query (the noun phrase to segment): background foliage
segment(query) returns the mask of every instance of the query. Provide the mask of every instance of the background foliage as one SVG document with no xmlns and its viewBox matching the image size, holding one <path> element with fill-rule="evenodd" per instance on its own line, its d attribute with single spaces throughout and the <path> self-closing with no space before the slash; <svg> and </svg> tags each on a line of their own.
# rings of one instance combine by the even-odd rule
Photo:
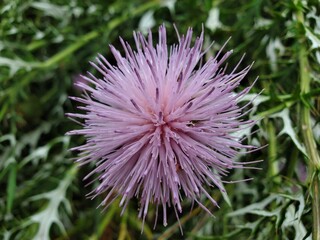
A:
<svg viewBox="0 0 320 240">
<path fill-rule="evenodd" d="M 316 187 L 319 166 L 315 160 L 320 142 L 320 16 L 319 0 L 300 1 L 284 0 L 230 0 L 226 1 L 204 0 L 132 1 L 30 0 L 3 0 L 0 4 L 0 210 L 0 235 L 2 239 L 182 239 L 311 239 L 313 219 L 311 213 Z M 234 53 L 229 61 L 230 70 L 246 52 L 242 67 L 255 62 L 248 76 L 242 83 L 243 88 L 259 78 L 246 100 L 256 97 L 250 117 L 257 120 L 257 126 L 242 134 L 252 144 L 265 147 L 256 152 L 238 157 L 242 161 L 265 160 L 255 165 L 263 170 L 248 169 L 234 171 L 225 181 L 231 181 L 253 177 L 253 180 L 226 185 L 228 196 L 222 196 L 219 191 L 212 189 L 210 194 L 220 203 L 220 210 L 207 203 L 215 218 L 211 217 L 197 206 L 180 215 L 184 236 L 179 231 L 179 225 L 173 213 L 169 218 L 169 226 L 165 228 L 159 223 L 153 231 L 154 208 L 150 209 L 143 233 L 141 235 L 141 222 L 137 217 L 137 201 L 131 201 L 129 208 L 120 218 L 120 209 L 117 202 L 104 212 L 96 208 L 101 199 L 89 200 L 84 197 L 94 186 L 86 187 L 82 179 L 92 166 L 79 169 L 73 163 L 74 156 L 67 149 L 83 143 L 84 139 L 65 136 L 65 132 L 80 127 L 65 117 L 65 113 L 78 111 L 68 97 L 82 94 L 72 84 L 88 71 L 95 72 L 87 61 L 94 60 L 97 53 L 102 53 L 112 61 L 108 43 L 120 48 L 119 35 L 133 44 L 132 31 L 139 30 L 145 32 L 149 27 L 156 34 L 158 25 L 163 23 L 167 26 L 169 43 L 177 42 L 172 23 L 176 24 L 181 34 L 189 27 L 193 27 L 195 35 L 199 35 L 204 25 L 206 46 L 214 39 L 215 43 L 207 55 L 215 54 L 231 35 L 225 50 L 234 49 Z M 184 209 L 191 208 L 191 202 L 184 201 Z M 309 133 L 306 125 L 309 120 L 311 125 Z M 312 138 L 317 145 L 312 145 Z"/>
</svg>

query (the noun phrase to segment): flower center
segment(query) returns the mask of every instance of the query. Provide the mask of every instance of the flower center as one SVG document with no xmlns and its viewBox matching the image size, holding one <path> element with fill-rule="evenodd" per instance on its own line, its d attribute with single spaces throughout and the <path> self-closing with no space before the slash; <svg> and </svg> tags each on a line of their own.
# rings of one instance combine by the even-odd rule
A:
<svg viewBox="0 0 320 240">
<path fill-rule="evenodd" d="M 153 121 L 154 125 L 157 127 L 165 125 L 166 123 L 164 120 L 162 111 L 159 111 L 158 115 L 156 117 Z"/>
</svg>

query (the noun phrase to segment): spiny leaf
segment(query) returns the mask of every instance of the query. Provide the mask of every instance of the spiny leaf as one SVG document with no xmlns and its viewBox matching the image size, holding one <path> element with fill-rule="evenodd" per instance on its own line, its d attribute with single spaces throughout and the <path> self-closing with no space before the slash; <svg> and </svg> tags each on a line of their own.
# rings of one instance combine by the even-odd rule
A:
<svg viewBox="0 0 320 240">
<path fill-rule="evenodd" d="M 280 131 L 279 136 L 283 134 L 288 134 L 298 149 L 305 155 L 306 155 L 306 151 L 304 146 L 302 145 L 300 140 L 299 140 L 297 135 L 295 131 L 291 120 L 289 115 L 289 111 L 287 108 L 277 113 L 270 116 L 270 118 L 281 118 L 283 122 L 283 129 Z"/>
</svg>

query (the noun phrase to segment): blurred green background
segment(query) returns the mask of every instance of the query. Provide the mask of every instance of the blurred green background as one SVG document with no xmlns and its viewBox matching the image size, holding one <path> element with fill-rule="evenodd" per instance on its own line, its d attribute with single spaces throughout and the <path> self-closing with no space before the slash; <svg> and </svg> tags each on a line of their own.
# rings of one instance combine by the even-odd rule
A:
<svg viewBox="0 0 320 240">
<path fill-rule="evenodd" d="M 66 0 L 1 0 L 0 6 L 0 239 L 92 239 L 163 239 L 312 239 L 320 239 L 320 235 L 315 228 L 318 223 L 316 206 L 319 201 L 319 182 L 320 105 L 320 5 L 318 0 L 301 1 L 285 0 L 230 0 L 226 1 L 204 0 L 130 1 Z M 258 81 L 242 104 L 256 96 L 250 118 L 258 120 L 256 126 L 241 134 L 249 144 L 266 147 L 253 153 L 240 156 L 237 161 L 265 160 L 255 166 L 263 170 L 246 169 L 233 171 L 224 181 L 232 181 L 254 177 L 251 181 L 225 185 L 228 195 L 222 195 L 217 189 L 211 189 L 210 193 L 220 204 L 219 210 L 203 199 L 204 204 L 214 213 L 215 219 L 196 205 L 191 210 L 191 201 L 185 201 L 180 219 L 184 234 L 182 237 L 174 212 L 169 212 L 169 227 L 163 227 L 160 219 L 154 230 L 155 206 L 150 207 L 143 233 L 141 235 L 141 221 L 137 218 L 138 201 L 134 198 L 121 218 L 117 201 L 105 211 L 96 208 L 104 196 L 91 201 L 84 196 L 96 185 L 85 186 L 88 182 L 81 181 L 94 165 L 77 168 L 73 161 L 76 156 L 67 150 L 84 142 L 82 138 L 65 136 L 66 132 L 80 126 L 65 117 L 65 113 L 78 111 L 74 103 L 68 97 L 82 94 L 73 84 L 87 71 L 96 73 L 89 63 L 99 52 L 115 63 L 108 46 L 110 44 L 121 50 L 119 35 L 133 45 L 132 31 L 146 32 L 150 27 L 156 37 L 159 24 L 166 24 L 169 44 L 178 42 L 173 23 L 175 23 L 180 33 L 185 33 L 188 27 L 192 27 L 196 36 L 200 35 L 203 25 L 205 33 L 205 47 L 216 41 L 206 56 L 214 55 L 230 36 L 231 39 L 223 51 L 234 49 L 234 53 L 228 61 L 229 72 L 245 53 L 241 68 L 256 62 L 238 90 L 239 91 L 251 84 L 259 76 Z"/>
</svg>

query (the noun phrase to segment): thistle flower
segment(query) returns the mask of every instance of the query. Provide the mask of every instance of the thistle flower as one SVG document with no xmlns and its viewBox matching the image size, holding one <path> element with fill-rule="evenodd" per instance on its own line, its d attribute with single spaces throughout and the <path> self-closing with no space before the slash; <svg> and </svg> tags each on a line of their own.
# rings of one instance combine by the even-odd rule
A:
<svg viewBox="0 0 320 240">
<path fill-rule="evenodd" d="M 250 69 L 250 65 L 241 71 L 236 72 L 237 67 L 228 74 L 221 64 L 230 56 L 232 50 L 222 55 L 222 48 L 215 57 L 210 57 L 204 65 L 198 64 L 207 51 L 202 51 L 203 43 L 203 31 L 192 46 L 192 29 L 188 30 L 185 36 L 178 36 L 179 43 L 168 48 L 166 41 L 166 30 L 164 26 L 159 26 L 159 41 L 154 47 L 151 31 L 146 38 L 140 33 L 134 33 L 136 50 L 132 49 L 129 44 L 120 38 L 125 53 L 124 57 L 112 45 L 110 48 L 116 60 L 116 66 L 111 65 L 100 53 L 95 63 L 91 63 L 102 75 L 101 79 L 90 73 L 83 77 L 87 82 L 78 84 L 86 93 L 82 98 L 71 97 L 85 106 L 78 107 L 84 110 L 84 114 L 76 113 L 68 114 L 74 118 L 84 119 L 83 129 L 70 131 L 70 135 L 83 135 L 86 139 L 86 144 L 72 149 L 81 152 L 77 161 L 81 164 L 95 163 L 96 167 L 86 178 L 96 174 L 99 185 L 91 194 L 92 198 L 107 192 L 101 205 L 109 205 L 116 197 L 121 197 L 120 205 L 125 209 L 130 199 L 136 197 L 140 203 L 139 217 L 145 219 L 150 203 L 156 204 L 156 213 L 160 204 L 163 209 L 163 224 L 167 226 L 167 207 L 173 206 L 178 218 L 177 210 L 181 212 L 183 199 L 187 198 L 197 202 L 200 206 L 207 210 L 198 199 L 204 194 L 213 204 L 218 205 L 206 189 L 210 187 L 216 187 L 225 192 L 221 176 L 226 176 L 230 169 L 245 167 L 245 163 L 234 162 L 235 157 L 240 149 L 253 147 L 243 144 L 232 134 L 253 123 L 253 121 L 242 121 L 242 108 L 237 105 L 238 100 L 249 91 L 250 87 L 237 94 L 233 92 Z"/>
</svg>

